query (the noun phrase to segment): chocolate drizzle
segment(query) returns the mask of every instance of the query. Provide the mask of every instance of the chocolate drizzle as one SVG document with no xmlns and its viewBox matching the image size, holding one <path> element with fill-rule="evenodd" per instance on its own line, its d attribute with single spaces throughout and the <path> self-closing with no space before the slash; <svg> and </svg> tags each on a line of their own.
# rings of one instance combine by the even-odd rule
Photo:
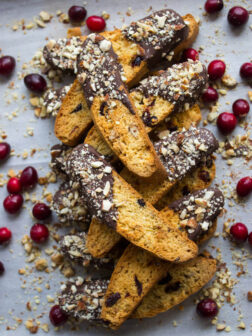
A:
<svg viewBox="0 0 252 336">
<path fill-rule="evenodd" d="M 154 147 L 158 154 L 168 174 L 168 178 L 171 182 L 182 179 L 182 178 L 202 161 L 211 154 L 218 148 L 218 142 L 212 133 L 208 129 L 200 128 L 201 129 L 191 128 L 190 130 L 181 132 L 174 132 L 154 144 Z"/>
<path fill-rule="evenodd" d="M 147 61 L 148 65 L 152 66 L 161 61 L 165 57 L 181 42 L 186 39 L 189 30 L 180 15 L 171 9 L 165 9 L 156 12 L 138 21 L 132 23 L 122 31 L 126 38 L 140 45 L 144 51 L 144 60 Z"/>
<path fill-rule="evenodd" d="M 128 93 L 123 81 L 125 78 L 122 66 L 118 62 L 118 56 L 114 53 L 111 42 L 105 39 L 101 35 L 90 34 L 85 41 L 82 47 L 82 51 L 78 58 L 78 81 L 82 84 L 85 97 L 89 108 L 91 107 L 94 97 L 103 97 L 104 101 L 101 103 L 106 102 L 108 107 L 107 109 L 107 113 L 116 106 L 116 102 L 111 100 L 119 100 L 127 107 L 132 114 L 135 114 L 134 109 L 128 97 Z"/>
<path fill-rule="evenodd" d="M 92 215 L 98 218 L 103 222 L 113 228 L 116 228 L 117 215 L 118 213 L 117 208 L 113 202 L 113 183 L 114 181 L 112 173 L 112 167 L 104 160 L 102 156 L 98 154 L 92 146 L 86 145 L 79 145 L 73 149 L 71 153 L 67 158 L 66 163 L 66 171 L 70 178 L 70 183 L 74 183 L 78 182 L 80 186 L 79 192 L 84 195 L 89 210 Z"/>
<path fill-rule="evenodd" d="M 220 213 L 224 205 L 224 197 L 221 191 L 217 188 L 208 188 L 202 190 L 196 191 L 170 204 L 169 208 L 173 210 L 179 214 L 181 227 L 186 228 L 189 238 L 193 240 L 197 239 L 200 235 L 207 231 L 212 225 L 213 222 L 217 217 Z"/>
</svg>

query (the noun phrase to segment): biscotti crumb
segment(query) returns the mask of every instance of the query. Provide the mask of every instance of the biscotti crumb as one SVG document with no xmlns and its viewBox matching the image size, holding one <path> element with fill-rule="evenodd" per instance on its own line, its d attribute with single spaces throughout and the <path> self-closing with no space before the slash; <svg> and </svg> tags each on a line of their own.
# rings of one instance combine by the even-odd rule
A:
<svg viewBox="0 0 252 336">
<path fill-rule="evenodd" d="M 42 259 L 38 259 L 35 263 L 35 266 L 38 271 L 42 271 L 46 269 L 48 265 L 48 263 L 46 259 L 40 258 Z"/>
<path fill-rule="evenodd" d="M 248 291 L 247 296 L 248 301 L 252 301 L 252 291 Z"/>
</svg>

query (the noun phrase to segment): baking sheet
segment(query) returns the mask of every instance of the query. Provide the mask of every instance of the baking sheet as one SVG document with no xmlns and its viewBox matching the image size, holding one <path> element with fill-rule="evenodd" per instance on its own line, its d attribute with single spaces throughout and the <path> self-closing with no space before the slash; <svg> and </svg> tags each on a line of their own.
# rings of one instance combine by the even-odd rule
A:
<svg viewBox="0 0 252 336">
<path fill-rule="evenodd" d="M 28 165 L 32 165 L 38 169 L 40 176 L 44 176 L 48 170 L 49 148 L 58 142 L 53 133 L 53 119 L 40 120 L 34 117 L 32 108 L 29 106 L 28 93 L 24 87 L 23 81 L 18 79 L 22 69 L 22 64 L 29 61 L 38 49 L 46 43 L 46 38 L 57 38 L 65 36 L 67 28 L 71 25 L 59 23 L 55 14 L 58 9 L 65 13 L 74 2 L 57 0 L 52 1 L 42 0 L 0 0 L 1 29 L 0 46 L 4 54 L 15 56 L 18 61 L 15 73 L 10 80 L 14 82 L 14 90 L 6 89 L 11 82 L 0 78 L 0 132 L 5 131 L 8 136 L 7 140 L 19 156 L 14 156 L 0 167 L 5 176 L 9 169 L 21 170 Z M 160 1 L 107 0 L 89 1 L 85 4 L 89 15 L 100 15 L 103 10 L 110 14 L 110 18 L 107 22 L 107 30 L 146 16 L 150 5 L 155 11 L 165 7 L 175 9 L 181 14 L 191 13 L 201 19 L 200 33 L 195 44 L 195 48 L 202 47 L 200 59 L 207 62 L 216 58 L 223 58 L 227 65 L 227 72 L 239 82 L 238 86 L 219 99 L 221 111 L 230 111 L 232 102 L 238 98 L 246 98 L 249 87 L 240 82 L 239 69 L 241 64 L 251 59 L 252 31 L 249 27 L 251 20 L 244 28 L 236 30 L 231 29 L 226 20 L 227 11 L 232 5 L 242 4 L 251 10 L 251 1 L 227 1 L 227 5 L 219 15 L 208 18 L 202 16 L 204 1 L 200 0 Z M 28 264 L 28 268 L 34 271 L 29 276 L 18 275 L 18 269 L 27 267 L 24 250 L 20 243 L 21 238 L 28 232 L 33 222 L 29 213 L 33 205 L 29 202 L 25 202 L 26 209 L 16 216 L 6 214 L 1 205 L 0 210 L 1 226 L 7 226 L 13 231 L 13 239 L 8 247 L 0 247 L 0 258 L 4 263 L 6 270 L 5 275 L 0 278 L 0 336 L 17 335 L 22 336 L 29 335 L 29 331 L 25 328 L 24 323 L 29 318 L 36 318 L 42 313 L 46 313 L 39 320 L 41 324 L 48 323 L 50 327 L 49 335 L 59 334 L 50 324 L 48 317 L 49 305 L 46 296 L 50 295 L 54 298 L 60 282 L 65 280 L 58 270 L 48 275 L 34 270 L 33 264 Z M 152 319 L 141 321 L 132 320 L 125 323 L 119 331 L 114 332 L 92 327 L 84 323 L 79 331 L 73 331 L 67 326 L 60 330 L 60 335 L 106 335 L 110 334 L 121 335 L 175 335 L 214 335 L 216 331 L 215 326 L 197 316 L 193 302 L 194 296 L 183 303 L 184 311 L 177 307 Z M 251 326 L 252 304 L 246 300 L 247 291 L 252 289 L 252 278 L 250 273 L 239 278 L 234 290 L 237 302 L 233 308 L 226 304 L 219 313 L 219 323 L 224 322 L 232 328 L 231 335 L 251 335 Z M 233 188 L 240 177 L 251 174 L 250 166 L 237 158 L 231 167 L 218 157 L 216 184 L 224 180 Z M 226 204 L 227 214 L 218 220 L 218 232 L 222 232 L 223 222 L 229 218 L 246 223 L 251 231 L 251 197 L 243 204 L 229 208 L 227 200 Z M 13 33 L 11 26 L 22 19 L 29 23 L 42 9 L 55 15 L 53 19 L 44 29 L 29 30 L 26 34 L 21 29 Z M 236 266 L 232 264 L 231 243 L 227 240 L 213 238 L 207 247 L 215 256 L 215 250 L 211 247 L 217 245 L 234 278 L 237 272 Z M 24 322 L 15 330 L 6 330 L 7 325 L 11 328 L 17 324 L 15 317 L 21 318 Z M 240 313 L 246 326 L 245 331 L 237 328 Z M 21 158 L 24 152 L 29 152 L 35 148 L 36 152 L 33 157 Z M 8 194 L 4 186 L 0 191 L 0 200 Z M 36 310 L 28 311 L 25 304 L 29 301 Z M 34 136 L 27 135 L 27 127 L 34 128 Z M 33 279 L 39 277 L 43 279 L 42 284 L 32 283 Z M 42 191 L 40 186 L 34 190 L 38 198 Z M 251 259 L 247 259 L 247 267 L 251 272 Z M 238 126 L 234 135 L 244 131 Z M 247 243 L 244 250 L 252 256 Z M 45 335 L 44 331 L 39 329 L 36 335 Z M 46 283 L 50 283 L 50 291 L 44 287 Z M 216 126 L 209 125 L 210 129 L 216 132 Z M 126 11 L 131 12 L 128 7 L 132 8 L 131 16 L 127 16 Z M 42 293 L 38 293 L 36 287 L 42 288 Z M 222 136 L 217 132 L 218 139 L 223 140 Z M 20 288 L 25 281 L 26 289 Z M 19 98 L 14 102 L 15 94 Z M 229 177 L 232 171 L 234 178 Z M 55 184 L 48 188 L 56 188 Z M 234 249 L 241 253 L 240 248 Z M 202 114 L 206 116 L 206 111 Z"/>
</svg>

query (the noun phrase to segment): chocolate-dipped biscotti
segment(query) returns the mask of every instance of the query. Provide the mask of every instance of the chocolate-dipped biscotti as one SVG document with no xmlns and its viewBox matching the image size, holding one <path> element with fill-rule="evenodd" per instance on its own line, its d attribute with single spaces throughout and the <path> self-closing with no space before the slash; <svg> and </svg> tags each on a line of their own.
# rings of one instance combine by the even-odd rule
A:
<svg viewBox="0 0 252 336">
<path fill-rule="evenodd" d="M 188 14 L 182 18 L 174 11 L 168 9 L 154 13 L 145 19 L 138 21 L 127 27 L 123 31 L 118 29 L 112 32 L 103 32 L 99 34 L 111 41 L 114 50 L 118 57 L 118 62 L 122 65 L 125 76 L 125 82 L 129 88 L 137 84 L 140 79 L 149 72 L 149 67 L 148 63 L 157 56 L 159 58 L 168 59 L 169 62 L 176 59 L 182 50 L 189 47 L 196 38 L 198 31 L 198 25 L 193 16 Z M 81 86 L 77 79 L 68 93 L 57 116 L 55 123 L 55 133 L 58 138 L 66 144 L 72 146 L 77 144 L 85 132 L 91 124 L 91 120 Z M 64 63 L 68 64 L 72 64 L 73 58 L 77 59 L 77 53 L 66 53 L 62 55 L 67 45 L 74 45 L 78 40 L 81 46 L 86 37 L 73 37 L 74 41 L 67 39 L 62 39 L 57 42 L 54 41 L 45 47 L 44 54 L 45 58 L 52 64 L 52 59 L 56 59 L 54 66 L 59 63 L 59 59 L 64 59 L 67 55 L 70 59 L 70 62 L 62 62 L 61 69 Z M 136 34 L 130 35 L 138 25 L 142 25 L 140 29 L 142 37 Z M 159 43 L 159 39 L 163 48 L 159 48 L 155 49 L 154 43 Z M 152 58 L 148 50 L 148 44 L 154 53 Z M 176 44 L 178 45 L 175 49 L 171 49 Z M 141 46 L 145 44 L 145 49 Z"/>
<path fill-rule="evenodd" d="M 120 234 L 132 243 L 149 251 L 161 258 L 170 261 L 181 262 L 189 259 L 197 254 L 197 246 L 182 233 L 177 230 L 169 229 L 169 221 L 164 221 L 162 216 L 149 203 L 144 201 L 140 195 L 117 174 L 114 170 L 91 146 L 85 145 L 78 145 L 67 158 L 66 163 L 66 171 L 72 181 L 80 183 L 80 190 L 86 197 L 87 205 L 91 213 L 105 224 L 111 227 Z"/>
</svg>

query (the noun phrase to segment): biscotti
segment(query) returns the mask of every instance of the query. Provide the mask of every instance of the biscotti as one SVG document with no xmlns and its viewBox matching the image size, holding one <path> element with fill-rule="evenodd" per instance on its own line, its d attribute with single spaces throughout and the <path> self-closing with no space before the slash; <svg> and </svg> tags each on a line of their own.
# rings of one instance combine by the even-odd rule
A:
<svg viewBox="0 0 252 336">
<path fill-rule="evenodd" d="M 198 60 L 197 62 L 190 61 L 174 65 L 165 71 L 160 72 L 159 75 L 154 76 L 150 76 L 142 81 L 139 85 L 130 92 L 130 97 L 133 101 L 137 113 L 144 123 L 145 129 L 148 133 L 152 130 L 172 113 L 174 115 L 188 111 L 189 118 L 193 114 L 194 110 L 190 111 L 190 109 L 199 99 L 205 87 L 207 80 L 207 75 L 206 68 Z M 102 143 L 104 141 L 98 130 L 93 127 L 89 132 L 84 142 L 91 145 L 98 150 L 97 151 L 106 156 L 112 156 L 113 154 L 110 148 L 106 147 L 106 143 Z"/>
<path fill-rule="evenodd" d="M 55 134 L 64 143 L 72 146 L 77 144 L 87 129 L 90 127 L 91 123 L 89 112 L 85 107 L 86 105 L 84 96 L 82 92 L 81 87 L 77 78 L 63 103 L 55 122 Z M 130 87 L 137 84 L 142 77 L 149 71 L 147 63 L 142 54 L 142 48 L 137 43 L 133 43 L 125 37 L 121 30 L 118 29 L 112 32 L 104 32 L 99 34 L 111 41 L 114 50 L 118 57 L 118 62 L 122 65 L 126 80 L 126 84 Z M 187 38 L 180 42 L 178 46 L 175 49 L 174 54 L 167 56 L 170 61 L 173 59 L 177 59 L 183 49 L 188 48 L 196 38 L 198 31 L 198 25 L 193 16 L 189 14 L 183 17 L 189 30 L 188 33 Z M 71 122 L 72 116 L 72 111 L 81 104 L 83 106 L 75 116 L 75 123 Z M 64 125 L 70 123 L 71 127 L 66 128 Z M 72 130 L 75 126 L 78 126 L 73 133 Z M 169 17 L 170 10 L 166 10 Z M 84 40 L 85 36 L 81 39 Z"/>
<path fill-rule="evenodd" d="M 142 301 L 131 316 L 133 318 L 146 318 L 155 316 L 160 313 L 168 310 L 182 302 L 190 296 L 198 291 L 212 279 L 216 271 L 216 260 L 202 256 L 199 256 L 183 264 L 173 264 L 167 267 L 167 273 L 166 277 L 157 283 L 148 294 L 144 297 Z"/>
<path fill-rule="evenodd" d="M 165 221 L 158 211 L 148 203 L 144 201 L 140 195 L 117 174 L 112 168 L 91 146 L 85 145 L 78 145 L 67 158 L 66 163 L 66 172 L 72 180 L 80 184 L 80 190 L 85 196 L 90 213 L 119 233 L 129 241 L 138 246 L 151 252 L 162 259 L 170 261 L 182 262 L 191 258 L 197 254 L 197 245 L 187 238 L 186 234 L 169 228 L 169 221 Z"/>
<path fill-rule="evenodd" d="M 125 168 L 121 171 L 121 176 L 130 184 L 142 195 L 144 199 L 148 199 L 150 203 L 154 204 L 173 186 L 175 182 L 180 180 L 188 173 L 194 169 L 202 160 L 212 154 L 218 147 L 218 142 L 212 132 L 204 128 L 197 129 L 192 127 L 190 130 L 179 132 L 174 132 L 154 143 L 155 149 L 159 155 L 168 175 L 169 176 L 160 183 L 156 178 L 149 179 L 148 183 L 142 179 L 134 175 Z"/>
<path fill-rule="evenodd" d="M 165 175 L 165 171 L 144 128 L 143 124 L 136 112 L 135 107 L 123 82 L 123 76 L 122 68 L 117 62 L 117 57 L 112 48 L 111 42 L 96 34 L 90 34 L 83 44 L 82 51 L 78 57 L 78 79 L 82 84 L 85 97 L 93 120 L 95 124 L 112 150 L 129 170 L 142 177 L 149 177 L 158 172 L 160 176 Z"/>
<path fill-rule="evenodd" d="M 176 183 L 167 194 L 168 195 L 163 196 L 157 204 L 158 205 L 157 209 L 162 209 L 171 203 L 197 190 L 202 189 L 209 187 L 215 176 L 215 166 L 213 162 L 208 167 L 205 165 L 201 166 L 185 176 L 182 180 Z M 93 217 L 88 230 L 86 245 L 90 253 L 95 257 L 99 258 L 107 255 L 108 252 L 117 244 L 122 240 L 121 236 L 115 231 L 111 228 L 105 225 L 99 220 L 97 218 Z M 210 230 L 204 235 L 200 237 L 200 241 L 202 242 L 210 238 L 215 231 L 216 223 L 214 222 Z"/>
<path fill-rule="evenodd" d="M 138 190 L 144 199 L 153 204 L 157 203 L 174 185 L 197 167 L 200 163 L 209 157 L 218 147 L 218 142 L 212 133 L 206 129 L 196 129 L 192 128 L 191 130 L 182 132 L 174 132 L 165 136 L 165 137 L 155 143 L 155 148 L 160 154 L 165 167 L 167 168 L 168 178 L 161 182 L 153 177 L 148 181 L 139 178 L 125 169 L 122 170 L 121 175 L 137 190 Z M 106 237 L 110 230 L 106 227 L 106 234 L 102 232 L 103 230 L 103 226 L 98 219 L 93 219 L 91 222 L 87 238 L 87 245 L 91 253 L 96 257 L 103 255 L 111 248 L 113 243 L 117 243 L 120 239 L 114 232 L 104 240 L 102 246 L 98 243 L 100 236 Z M 97 237 L 93 235 L 97 233 Z"/>
<path fill-rule="evenodd" d="M 144 250 L 130 244 L 126 249 L 116 265 L 109 282 L 102 307 L 101 315 L 101 319 L 109 323 L 109 327 L 116 330 L 129 316 L 142 299 L 158 281 L 166 275 L 166 262 L 161 260 Z"/>
</svg>

